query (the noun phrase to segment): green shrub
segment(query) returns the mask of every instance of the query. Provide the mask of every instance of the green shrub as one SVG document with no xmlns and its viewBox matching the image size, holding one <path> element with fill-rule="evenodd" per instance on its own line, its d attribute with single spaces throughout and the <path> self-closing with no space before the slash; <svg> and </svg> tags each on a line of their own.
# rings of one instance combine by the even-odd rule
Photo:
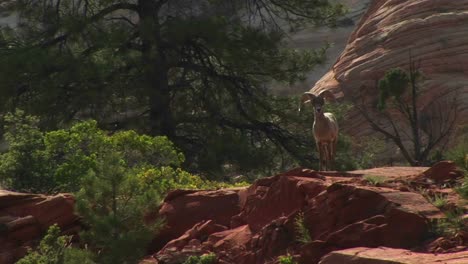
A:
<svg viewBox="0 0 468 264">
<path fill-rule="evenodd" d="M 27 190 L 43 192 L 58 191 L 70 191 L 76 193 L 76 208 L 88 228 L 79 235 L 89 248 L 100 253 L 96 256 L 99 263 L 136 263 L 143 256 L 147 245 L 162 224 L 160 220 L 152 224 L 144 222 L 144 215 L 156 209 L 164 195 L 172 189 L 217 188 L 226 186 L 222 183 L 206 181 L 181 169 L 184 157 L 166 137 L 154 137 L 138 134 L 134 131 L 124 131 L 110 134 L 98 128 L 96 120 L 77 123 L 68 129 L 62 129 L 43 133 L 38 128 L 36 119 L 18 111 L 6 116 L 8 131 L 6 137 L 10 147 L 0 160 L 0 178 L 12 188 L 21 191 Z"/>
<path fill-rule="evenodd" d="M 465 177 L 461 185 L 456 187 L 455 189 L 463 198 L 468 199 L 468 126 L 466 126 L 461 129 L 461 133 L 463 134 L 454 145 L 454 147 L 450 149 L 447 153 L 446 158 L 455 162 L 458 166 L 460 168 L 464 171 Z"/>
<path fill-rule="evenodd" d="M 421 187 L 417 189 L 420 194 L 433 205 L 440 209 L 444 208 L 448 203 L 446 195 L 435 193 L 436 194 L 431 194 L 428 190 Z"/>
<path fill-rule="evenodd" d="M 288 254 L 289 255 L 281 256 L 278 258 L 279 264 L 298 264 L 296 263 L 298 262 L 294 261 L 293 256 L 292 256 Z"/>
<path fill-rule="evenodd" d="M 386 178 L 382 176 L 374 175 L 364 175 L 363 178 L 365 181 L 374 186 L 376 186 L 385 182 L 386 182 Z"/>
<path fill-rule="evenodd" d="M 176 151 L 172 143 L 165 137 L 155 137 L 141 136 L 132 131 L 120 132 L 108 137 L 100 131 L 94 131 L 99 136 L 96 147 L 89 143 L 87 150 L 93 152 L 88 156 L 78 152 L 85 158 L 92 157 L 91 167 L 81 181 L 81 188 L 77 195 L 77 210 L 89 227 L 79 236 L 93 249 L 100 252 L 97 257 L 100 263 L 137 263 L 145 253 L 146 247 L 161 226 L 163 222 L 148 223 L 144 221 L 144 216 L 149 212 L 156 211 L 162 197 L 170 190 L 177 188 L 200 188 L 209 184 L 197 177 L 186 172 L 179 168 L 184 159 L 183 155 Z M 95 122 L 79 124 L 87 126 L 91 124 L 94 130 Z"/>
<path fill-rule="evenodd" d="M 461 185 L 456 187 L 455 186 L 455 191 L 462 197 L 465 199 L 468 199 L 468 176 L 465 176 Z"/>
<path fill-rule="evenodd" d="M 43 155 L 45 145 L 43 139 L 45 134 L 40 131 L 38 126 L 39 120 L 35 117 L 27 115 L 22 110 L 18 110 L 14 113 L 7 113 L 4 117 L 4 138 L 8 144 L 8 151 L 0 155 L 0 182 L 3 187 L 19 191 L 32 192 L 51 192 L 55 187 L 49 168 L 49 158 Z"/>
<path fill-rule="evenodd" d="M 432 226 L 432 232 L 437 235 L 442 236 L 450 236 L 455 234 L 461 231 L 468 232 L 468 221 L 464 217 L 463 209 L 458 208 L 444 213 L 446 217 L 442 219 L 438 219 Z"/>
<path fill-rule="evenodd" d="M 199 256 L 191 256 L 182 264 L 212 264 L 216 263 L 217 259 L 216 255 L 213 253 L 209 253 L 211 254 L 206 254 Z"/>
<path fill-rule="evenodd" d="M 159 191 L 152 183 L 148 184 L 140 180 L 137 175 L 130 170 L 126 169 L 119 153 L 110 152 L 97 159 L 96 168 L 88 173 L 82 181 L 83 186 L 77 195 L 77 211 L 84 219 L 89 228 L 81 233 L 80 237 L 93 249 L 100 252 L 97 257 L 100 263 L 136 263 L 144 255 L 146 246 L 160 226 L 160 222 L 153 224 L 144 223 L 144 214 L 157 207 L 161 200 Z"/>
<path fill-rule="evenodd" d="M 445 196 L 441 194 L 435 194 L 431 199 L 431 203 L 438 208 L 442 208 L 446 206 L 448 202 Z"/>
<path fill-rule="evenodd" d="M 38 126 L 39 122 L 37 118 L 27 115 L 22 111 L 18 110 L 13 114 L 5 114 L 5 138 L 9 145 L 8 151 L 0 155 L 0 181 L 5 187 L 18 191 L 22 191 L 48 193 L 60 191 L 73 192 L 80 190 L 80 185 L 84 176 L 97 169 L 98 163 L 102 162 L 102 157 L 108 153 L 117 153 L 124 169 L 140 176 L 152 178 L 158 185 L 160 194 L 164 193 L 173 188 L 197 188 L 223 186 L 214 182 L 206 182 L 195 176 L 178 169 L 184 161 L 184 157 L 182 153 L 176 151 L 173 144 L 165 137 L 154 137 L 138 134 L 134 131 L 128 131 L 118 132 L 112 135 L 98 128 L 96 121 L 88 121 L 77 123 L 70 128 L 46 132 L 41 132 Z"/>
<path fill-rule="evenodd" d="M 70 247 L 70 236 L 60 236 L 60 228 L 56 225 L 51 225 L 46 234 L 35 251 L 29 250 L 27 255 L 16 263 L 21 264 L 94 264 L 93 255 L 88 251 Z"/>
<path fill-rule="evenodd" d="M 301 212 L 296 216 L 294 224 L 295 226 L 295 230 L 297 234 L 297 238 L 296 236 L 297 241 L 298 241 L 305 244 L 311 242 L 312 240 L 310 236 L 309 230 L 306 225 L 304 218 L 304 214 Z"/>
<path fill-rule="evenodd" d="M 377 107 L 380 111 L 386 108 L 387 99 L 393 97 L 399 99 L 403 94 L 408 86 L 410 82 L 410 78 L 408 74 L 403 70 L 399 68 L 394 68 L 387 71 L 384 77 L 380 80 L 378 85 L 379 89 L 379 99 Z M 416 76 L 419 77 L 419 75 Z"/>
<path fill-rule="evenodd" d="M 450 150 L 448 150 L 446 155 L 447 159 L 454 161 L 457 165 L 467 173 L 468 171 L 468 126 L 464 126 L 461 130 L 462 135 Z"/>
</svg>

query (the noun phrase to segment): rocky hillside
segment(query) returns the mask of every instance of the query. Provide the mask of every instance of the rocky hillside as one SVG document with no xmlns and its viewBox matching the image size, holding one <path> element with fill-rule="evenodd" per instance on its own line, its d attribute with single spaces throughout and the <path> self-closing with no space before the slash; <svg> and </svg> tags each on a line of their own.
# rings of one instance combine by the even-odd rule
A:
<svg viewBox="0 0 468 264">
<path fill-rule="evenodd" d="M 378 95 L 375 86 L 376 80 L 382 77 L 386 70 L 395 67 L 409 68 L 409 52 L 414 60 L 425 78 L 420 84 L 423 94 L 420 98 L 419 104 L 422 111 L 430 112 L 429 102 L 446 94 L 456 95 L 459 99 L 459 124 L 466 124 L 468 120 L 468 67 L 466 63 L 468 56 L 468 39 L 466 35 L 468 19 L 468 0 L 446 1 L 422 0 L 403 1 L 399 0 L 373 0 L 351 35 L 343 52 L 331 69 L 310 90 L 316 93 L 326 89 L 343 95 L 346 100 L 361 92 L 374 96 Z M 365 121 L 358 115 L 348 118 L 353 121 L 345 126 L 350 134 L 361 136 L 369 133 L 369 129 L 364 129 Z"/>
<path fill-rule="evenodd" d="M 278 257 L 289 253 L 300 263 L 365 263 L 359 261 L 365 259 L 371 263 L 418 263 L 423 258 L 432 263 L 443 260 L 447 263 L 463 263 L 455 261 L 468 261 L 468 233 L 458 232 L 456 238 L 440 238 L 436 235 L 430 235 L 434 228 L 432 224 L 445 217 L 442 211 L 429 202 L 427 198 L 438 193 L 445 193 L 449 202 L 446 206 L 455 206 L 459 199 L 458 195 L 444 186 L 462 176 L 451 163 L 441 163 L 432 168 L 415 168 L 393 167 L 343 173 L 320 173 L 306 169 L 296 169 L 283 174 L 258 180 L 248 188 L 207 191 L 174 191 L 167 196 L 157 215 L 164 217 L 167 222 L 167 228 L 155 238 L 152 248 L 153 254 L 140 263 L 178 264 L 189 256 L 214 252 L 218 258 L 219 263 L 232 264 L 249 264 L 278 263 Z M 303 230 L 299 231 L 297 225 L 299 218 L 303 223 Z M 381 177 L 382 181 L 374 182 L 368 177 Z M 426 197 L 421 194 L 422 189 L 426 190 Z M 452 252 L 434 256 L 434 253 Z"/>
<path fill-rule="evenodd" d="M 147 216 L 147 222 L 159 217 L 165 218 L 166 226 L 154 239 L 147 256 L 141 263 L 180 264 L 189 256 L 215 252 L 219 264 L 251 264 L 278 263 L 278 256 L 289 254 L 299 263 L 365 263 L 369 264 L 388 263 L 468 263 L 468 234 L 466 230 L 466 216 L 460 215 L 458 221 L 465 221 L 465 231 L 445 225 L 437 225 L 446 217 L 444 213 L 458 207 L 467 212 L 468 207 L 454 191 L 450 188 L 462 175 L 451 162 L 442 162 L 431 168 L 421 167 L 392 167 L 346 172 L 320 172 L 299 168 L 276 176 L 260 179 L 249 187 L 214 190 L 176 190 L 169 193 L 157 212 Z M 0 191 L 0 264 L 13 263 L 25 254 L 28 247 L 34 247 L 49 225 L 57 222 L 66 234 L 76 234 L 81 229 L 78 219 L 73 213 L 74 198 L 69 194 L 52 196 L 37 195 Z M 446 202 L 442 205 L 435 203 L 433 197 L 443 196 Z M 441 237 L 439 227 L 452 232 L 449 236 Z"/>
</svg>

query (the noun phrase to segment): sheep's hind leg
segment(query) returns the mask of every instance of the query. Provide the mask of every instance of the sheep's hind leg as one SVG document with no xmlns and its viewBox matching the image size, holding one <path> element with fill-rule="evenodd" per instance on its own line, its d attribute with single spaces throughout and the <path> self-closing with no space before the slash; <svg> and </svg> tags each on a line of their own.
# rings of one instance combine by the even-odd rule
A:
<svg viewBox="0 0 468 264">
<path fill-rule="evenodd" d="M 334 170 L 335 170 L 335 163 L 336 151 L 337 143 L 337 139 L 336 139 L 332 141 L 330 145 L 331 149 L 330 161 L 331 165 L 331 169 Z"/>
</svg>

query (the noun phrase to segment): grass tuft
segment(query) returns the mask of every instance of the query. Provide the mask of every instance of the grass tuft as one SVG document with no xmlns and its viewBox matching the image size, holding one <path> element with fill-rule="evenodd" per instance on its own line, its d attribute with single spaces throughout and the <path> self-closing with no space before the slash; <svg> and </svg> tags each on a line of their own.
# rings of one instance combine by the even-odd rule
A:
<svg viewBox="0 0 468 264">
<path fill-rule="evenodd" d="M 293 256 L 292 257 L 289 253 L 288 255 L 282 256 L 281 256 L 278 258 L 279 264 L 298 264 L 296 263 L 298 262 L 294 261 Z"/>
<path fill-rule="evenodd" d="M 461 231 L 468 232 L 468 224 L 467 219 L 462 218 L 464 217 L 463 209 L 458 208 L 453 210 L 446 212 L 445 213 L 446 218 L 437 220 L 432 226 L 432 232 L 437 235 L 442 236 L 451 236 L 456 234 Z"/>
<path fill-rule="evenodd" d="M 216 254 L 212 253 L 208 253 L 210 254 L 206 254 L 199 256 L 191 256 L 182 264 L 215 264 L 217 260 Z"/>
<path fill-rule="evenodd" d="M 387 179 L 385 177 L 376 175 L 364 175 L 363 178 L 366 182 L 374 186 L 377 186 L 385 182 L 386 182 Z"/>
<path fill-rule="evenodd" d="M 445 196 L 442 194 L 437 194 L 437 193 L 431 198 L 430 199 L 431 203 L 435 206 L 440 209 L 440 208 L 444 208 L 448 203 L 446 196 Z"/>
<path fill-rule="evenodd" d="M 295 228 L 297 235 L 297 241 L 298 241 L 304 244 L 309 243 L 313 240 L 311 238 L 309 232 L 309 231 L 306 225 L 303 212 L 301 212 L 296 216 L 294 224 L 295 224 Z"/>
</svg>

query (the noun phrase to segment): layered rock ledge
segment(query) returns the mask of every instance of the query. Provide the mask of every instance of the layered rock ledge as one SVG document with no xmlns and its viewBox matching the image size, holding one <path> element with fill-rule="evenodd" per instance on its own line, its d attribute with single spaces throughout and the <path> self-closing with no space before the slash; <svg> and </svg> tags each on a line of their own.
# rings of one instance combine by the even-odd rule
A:
<svg viewBox="0 0 468 264">
<path fill-rule="evenodd" d="M 65 234 L 75 234 L 79 229 L 78 219 L 74 212 L 74 197 L 69 194 L 61 194 L 53 196 L 19 193 L 0 190 L 0 264 L 4 264 L 13 263 L 17 260 L 25 255 L 29 247 L 34 247 L 39 239 L 40 240 L 50 226 L 54 224 L 58 224 Z"/>
<path fill-rule="evenodd" d="M 258 180 L 248 188 L 229 189 L 208 191 L 176 191 L 170 194 L 161 207 L 159 214 L 167 220 L 167 227 L 156 239 L 152 249 L 156 252 L 141 262 L 144 263 L 174 264 L 180 263 L 189 256 L 213 252 L 217 255 L 219 263 L 253 264 L 268 263 L 277 263 L 278 256 L 292 254 L 299 263 L 319 263 L 322 258 L 323 263 L 347 263 L 345 262 L 330 262 L 330 259 L 345 259 L 346 253 L 333 253 L 324 258 L 327 254 L 341 250 L 359 247 L 373 248 L 384 247 L 419 251 L 431 256 L 428 249 L 428 237 L 430 233 L 430 223 L 446 216 L 419 192 L 418 184 L 434 191 L 442 191 L 445 187 L 431 179 L 437 173 L 437 179 L 446 179 L 440 182 L 453 181 L 460 177 L 453 163 L 444 162 L 432 168 L 392 168 L 384 168 L 343 173 L 337 172 L 326 172 L 322 173 L 306 169 L 297 169 L 278 175 Z M 301 235 L 297 230 L 295 223 L 299 214 L 303 215 L 304 222 L 311 240 L 305 243 L 299 242 Z M 370 173 L 374 176 L 385 177 L 385 182 L 376 186 L 370 184 L 362 177 Z M 465 256 L 468 239 L 455 245 L 456 249 L 449 252 L 465 251 L 461 256 Z"/>
</svg>

